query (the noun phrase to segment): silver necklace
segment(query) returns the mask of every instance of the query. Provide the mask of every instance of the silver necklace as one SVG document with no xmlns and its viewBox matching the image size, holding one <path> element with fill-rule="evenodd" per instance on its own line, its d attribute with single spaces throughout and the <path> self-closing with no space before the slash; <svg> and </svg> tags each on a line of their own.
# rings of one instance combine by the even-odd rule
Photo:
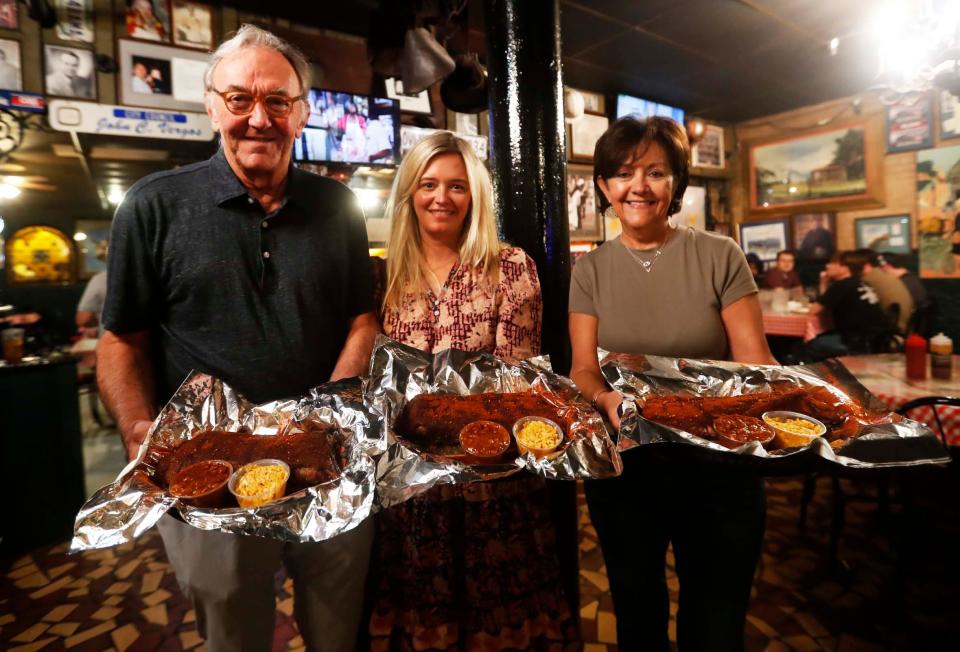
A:
<svg viewBox="0 0 960 652">
<path fill-rule="evenodd" d="M 621 237 L 620 241 L 624 248 L 635 262 L 637 262 L 646 273 L 650 273 L 654 264 L 661 254 L 664 247 L 669 239 L 671 231 L 668 230 L 667 234 L 659 246 L 655 249 L 652 257 L 648 260 L 641 257 L 639 253 L 633 250 L 626 245 Z"/>
</svg>

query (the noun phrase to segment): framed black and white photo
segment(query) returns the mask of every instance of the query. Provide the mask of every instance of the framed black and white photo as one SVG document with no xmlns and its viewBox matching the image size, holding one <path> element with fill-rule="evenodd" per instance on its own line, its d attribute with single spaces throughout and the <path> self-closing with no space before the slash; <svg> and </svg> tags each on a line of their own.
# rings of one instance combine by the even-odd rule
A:
<svg viewBox="0 0 960 652">
<path fill-rule="evenodd" d="M 775 261 L 779 251 L 789 248 L 789 219 L 778 219 L 759 222 L 747 222 L 739 224 L 739 237 L 741 249 L 746 253 L 754 253 L 764 262 Z"/>
<path fill-rule="evenodd" d="M 21 61 L 20 44 L 17 40 L 4 39 L 0 39 L 0 89 L 9 90 L 22 90 L 22 80 Z"/>
<path fill-rule="evenodd" d="M 212 49 L 214 43 L 213 32 L 213 12 L 210 6 L 185 0 L 172 0 L 172 32 L 174 44 L 178 46 L 196 48 L 207 50 Z"/>
<path fill-rule="evenodd" d="M 54 32 L 58 39 L 66 41 L 76 41 L 86 43 L 94 43 L 94 19 L 93 0 L 54 0 L 54 5 L 56 12 L 56 22 Z"/>
<path fill-rule="evenodd" d="M 209 58 L 207 53 L 168 46 L 128 40 L 120 40 L 118 46 L 119 71 L 118 78 L 118 93 L 121 104 L 182 111 L 203 111 L 203 77 Z"/>
<path fill-rule="evenodd" d="M 385 78 L 386 93 L 388 98 L 398 100 L 401 112 L 405 112 L 423 114 L 432 114 L 431 104 L 428 90 L 424 90 L 417 94 L 413 95 L 404 93 L 402 80 L 395 78 Z"/>
<path fill-rule="evenodd" d="M 590 165 L 568 163 L 566 167 L 566 185 L 569 228 L 569 238 L 571 242 L 586 241 L 594 242 L 603 240 L 604 226 L 602 216 L 599 210 L 592 177 L 593 169 Z"/>
<path fill-rule="evenodd" d="M 585 114 L 568 125 L 568 159 L 578 161 L 593 161 L 596 143 L 609 125 L 608 117 L 589 114 Z"/>
<path fill-rule="evenodd" d="M 721 169 L 725 168 L 724 139 L 723 128 L 717 125 L 707 124 L 702 139 L 692 149 L 692 165 L 695 167 Z"/>
<path fill-rule="evenodd" d="M 97 99 L 94 51 L 58 45 L 45 44 L 44 51 L 45 92 L 48 96 L 93 100 Z"/>
</svg>

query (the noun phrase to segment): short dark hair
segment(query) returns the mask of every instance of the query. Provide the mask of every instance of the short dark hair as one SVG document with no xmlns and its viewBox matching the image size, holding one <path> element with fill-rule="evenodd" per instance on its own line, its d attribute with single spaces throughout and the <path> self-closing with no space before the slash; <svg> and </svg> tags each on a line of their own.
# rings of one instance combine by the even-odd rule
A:
<svg viewBox="0 0 960 652">
<path fill-rule="evenodd" d="M 683 195 L 689 182 L 690 146 L 684 128 L 677 122 L 669 118 L 657 116 L 640 119 L 628 116 L 617 120 L 601 135 L 595 147 L 594 164 L 594 184 L 602 212 L 610 206 L 597 181 L 598 177 L 606 180 L 614 177 L 621 166 L 631 161 L 640 147 L 647 147 L 654 142 L 660 144 L 666 152 L 675 181 L 674 192 L 668 212 L 668 216 L 681 211 Z"/>
<path fill-rule="evenodd" d="M 790 255 L 796 258 L 796 255 L 794 251 L 790 249 L 783 249 L 785 250 L 780 250 L 777 254 L 777 259 L 779 259 L 781 255 Z"/>
<path fill-rule="evenodd" d="M 905 257 L 901 254 L 893 252 L 885 252 L 880 255 L 885 263 L 895 268 L 906 268 L 906 263 Z"/>
<path fill-rule="evenodd" d="M 848 251 L 843 252 L 834 257 L 841 264 L 846 266 L 850 269 L 852 276 L 859 277 L 862 275 L 864 265 L 869 262 L 869 254 L 872 251 L 868 249 L 858 249 L 860 250 Z"/>
<path fill-rule="evenodd" d="M 864 257 L 864 262 L 869 264 L 875 267 L 879 266 L 880 262 L 880 257 L 878 253 L 871 249 L 867 248 L 862 248 L 855 251 Z"/>
</svg>

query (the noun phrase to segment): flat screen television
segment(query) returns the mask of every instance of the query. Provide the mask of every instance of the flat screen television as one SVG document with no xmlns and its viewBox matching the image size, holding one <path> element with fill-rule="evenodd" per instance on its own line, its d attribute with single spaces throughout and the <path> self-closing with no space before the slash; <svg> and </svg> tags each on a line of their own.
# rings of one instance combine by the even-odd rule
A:
<svg viewBox="0 0 960 652">
<path fill-rule="evenodd" d="M 617 111 L 616 116 L 618 119 L 625 116 L 631 115 L 642 118 L 656 116 L 662 116 L 671 118 L 681 125 L 684 125 L 684 111 L 678 108 L 620 93 L 617 97 Z"/>
<path fill-rule="evenodd" d="M 308 96 L 311 112 L 301 137 L 294 142 L 294 161 L 325 163 L 336 162 L 369 165 L 396 165 L 399 161 L 399 106 L 396 100 L 365 95 L 361 95 L 318 89 L 310 89 Z"/>
</svg>

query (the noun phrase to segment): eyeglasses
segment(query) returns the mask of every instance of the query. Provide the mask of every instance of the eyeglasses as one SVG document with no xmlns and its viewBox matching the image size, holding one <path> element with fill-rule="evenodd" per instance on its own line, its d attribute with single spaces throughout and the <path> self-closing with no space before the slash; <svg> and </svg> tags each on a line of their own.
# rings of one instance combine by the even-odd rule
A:
<svg viewBox="0 0 960 652">
<path fill-rule="evenodd" d="M 268 115 L 278 118 L 283 118 L 289 115 L 295 103 L 302 100 L 304 96 L 289 97 L 284 95 L 274 94 L 261 95 L 242 91 L 232 91 L 222 92 L 212 88 L 208 89 L 222 98 L 227 109 L 234 115 L 247 115 L 252 113 L 257 103 L 261 101 Z"/>
</svg>

